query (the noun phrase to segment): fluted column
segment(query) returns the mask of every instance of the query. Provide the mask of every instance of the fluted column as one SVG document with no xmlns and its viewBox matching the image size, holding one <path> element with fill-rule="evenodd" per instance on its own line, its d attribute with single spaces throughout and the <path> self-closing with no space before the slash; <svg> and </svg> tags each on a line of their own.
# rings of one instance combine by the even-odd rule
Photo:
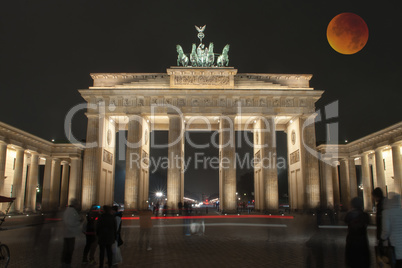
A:
<svg viewBox="0 0 402 268">
<path fill-rule="evenodd" d="M 42 209 L 43 211 L 47 211 L 50 210 L 50 194 L 51 184 L 52 164 L 52 158 L 48 156 L 48 157 L 45 158 L 45 166 L 43 183 L 42 196 Z"/>
<path fill-rule="evenodd" d="M 349 169 L 350 191 L 350 198 L 353 199 L 353 198 L 358 196 L 358 191 L 357 180 L 356 169 L 355 160 L 352 156 L 350 159 L 349 157 Z"/>
<path fill-rule="evenodd" d="M 63 161 L 62 164 L 62 176 L 61 183 L 60 202 L 60 208 L 63 208 L 67 206 L 68 202 L 68 192 L 69 174 L 69 164 L 67 161 Z"/>
<path fill-rule="evenodd" d="M 371 211 L 372 209 L 372 196 L 371 198 L 372 192 L 372 187 L 370 171 L 369 163 L 368 158 L 368 153 L 363 153 L 361 156 L 362 177 L 363 190 L 364 208 L 365 211 Z"/>
<path fill-rule="evenodd" d="M 394 177 L 395 191 L 396 193 L 401 195 L 402 193 L 402 165 L 401 148 L 400 144 L 393 144 L 392 147 L 392 157 L 393 161 Z"/>
<path fill-rule="evenodd" d="M 348 159 L 341 159 L 340 163 L 340 167 L 341 191 L 341 201 L 343 210 L 348 210 L 350 206 L 350 202 L 351 198 L 350 193 L 350 183 L 349 164 Z"/>
<path fill-rule="evenodd" d="M 99 136 L 99 122 L 100 120 L 99 115 L 87 115 L 88 119 L 87 134 L 87 140 L 86 138 L 87 147 L 84 152 L 83 170 L 82 191 L 82 209 L 86 210 L 90 208 L 92 204 L 97 203 L 99 194 L 99 188 L 98 183 L 100 175 L 101 157 L 101 146 Z"/>
<path fill-rule="evenodd" d="M 220 132 L 219 140 L 220 146 L 220 181 L 222 184 L 222 194 L 219 198 L 224 202 L 221 202 L 221 209 L 222 209 L 228 212 L 235 212 L 237 208 L 236 191 L 236 173 L 235 140 L 234 121 L 235 115 L 225 115 L 220 118 L 219 132 Z"/>
<path fill-rule="evenodd" d="M 322 183 L 322 188 L 321 188 L 323 192 L 322 195 L 323 197 L 322 204 L 324 208 L 333 207 L 334 205 L 333 185 L 332 170 L 332 166 L 326 162 L 331 160 L 327 159 L 326 161 L 321 161 L 321 165 L 323 178 Z"/>
<path fill-rule="evenodd" d="M 333 185 L 334 203 L 334 208 L 339 208 L 340 204 L 340 195 L 339 180 L 338 165 L 334 163 L 332 167 L 332 173 Z"/>
<path fill-rule="evenodd" d="M 303 142 L 300 148 L 300 156 L 301 160 L 303 177 L 305 184 L 304 192 L 305 194 L 305 209 L 311 209 L 316 208 L 320 201 L 320 186 L 319 175 L 318 160 L 316 155 L 311 154 L 316 152 L 316 141 L 315 128 L 314 117 L 300 117 L 300 133 L 302 133 L 302 140 Z"/>
<path fill-rule="evenodd" d="M 15 170 L 14 168 L 13 186 L 12 197 L 15 197 L 16 199 L 13 204 L 11 211 L 23 212 L 24 193 L 22 192 L 23 187 L 22 183 L 23 181 L 23 177 L 24 155 L 24 149 L 20 148 L 17 148 L 16 151 Z"/>
<path fill-rule="evenodd" d="M 31 152 L 31 162 L 29 170 L 29 174 L 28 179 L 26 191 L 27 192 L 25 205 L 28 211 L 36 211 L 36 192 L 37 194 L 36 188 L 38 184 L 39 168 L 39 156 L 36 152 Z"/>
<path fill-rule="evenodd" d="M 376 167 L 377 183 L 377 187 L 381 188 L 384 194 L 386 194 L 386 184 L 384 168 L 384 162 L 382 152 L 383 152 L 382 148 L 377 148 L 375 151 L 375 163 Z"/>
<path fill-rule="evenodd" d="M 128 127 L 127 141 L 126 158 L 126 166 L 125 189 L 125 208 L 130 209 L 138 209 L 139 180 L 141 175 L 141 156 L 142 134 L 142 117 L 135 115 L 129 118 Z"/>
<path fill-rule="evenodd" d="M 81 196 L 80 192 L 82 180 L 81 182 L 81 168 L 82 162 L 81 158 L 77 157 L 72 157 L 71 159 L 70 176 L 69 183 L 68 198 L 67 202 L 70 202 L 71 199 L 76 199 L 79 201 L 81 200 Z"/>
<path fill-rule="evenodd" d="M 5 195 L 4 190 L 4 185 L 6 164 L 7 152 L 7 145 L 5 142 L 1 141 L 0 142 L 0 193 L 1 195 Z"/>
<path fill-rule="evenodd" d="M 182 158 L 181 154 L 182 150 L 183 128 L 182 118 L 178 115 L 169 115 L 168 153 L 168 167 L 167 190 L 167 197 L 168 207 L 171 209 L 178 209 L 178 202 L 181 201 L 181 174 Z"/>
<path fill-rule="evenodd" d="M 60 167 L 61 160 L 56 158 L 53 160 L 52 167 L 51 183 L 50 194 L 50 208 L 53 210 L 57 210 L 59 206 L 60 196 L 60 192 L 61 172 L 61 165 Z"/>
<path fill-rule="evenodd" d="M 270 211 L 277 211 L 279 207 L 278 190 L 277 162 L 276 147 L 276 131 L 274 117 L 267 117 L 260 119 L 261 123 L 261 159 L 262 177 L 264 181 L 264 198 L 265 208 Z"/>
</svg>

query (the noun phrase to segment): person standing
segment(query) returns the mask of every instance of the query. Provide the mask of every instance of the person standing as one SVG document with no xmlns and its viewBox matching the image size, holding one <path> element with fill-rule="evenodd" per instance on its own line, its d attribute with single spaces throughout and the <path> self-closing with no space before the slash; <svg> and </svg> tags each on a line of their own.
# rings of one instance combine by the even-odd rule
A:
<svg viewBox="0 0 402 268">
<path fill-rule="evenodd" d="M 142 210 L 139 215 L 140 232 L 139 237 L 139 249 L 141 250 L 143 245 L 143 241 L 145 237 L 146 249 L 149 251 L 153 249 L 150 246 L 150 239 L 152 227 L 152 221 L 151 217 L 152 215 L 152 211 L 148 210 Z"/>
<path fill-rule="evenodd" d="M 369 223 L 369 215 L 363 211 L 363 201 L 360 197 L 356 197 L 351 200 L 351 205 L 352 209 L 347 213 L 345 217 L 345 221 L 348 226 L 348 232 L 346 242 L 345 256 L 347 267 L 355 268 L 366 268 L 370 267 L 370 257 L 369 244 L 367 234 L 367 227 Z"/>
<path fill-rule="evenodd" d="M 382 217 L 384 202 L 384 196 L 381 188 L 378 187 L 374 189 L 372 195 L 376 203 L 376 221 L 377 231 L 376 229 L 377 243 L 380 244 L 381 244 L 382 223 Z"/>
<path fill-rule="evenodd" d="M 104 205 L 104 213 L 100 215 L 99 219 L 98 219 L 96 227 L 96 231 L 98 238 L 98 242 L 100 251 L 99 262 L 99 267 L 103 268 L 105 249 L 107 253 L 108 263 L 108 267 L 112 267 L 112 259 L 113 255 L 112 250 L 112 245 L 116 240 L 116 234 L 117 230 L 115 216 L 114 218 L 112 207 Z"/>
<path fill-rule="evenodd" d="M 81 224 L 83 220 L 80 216 L 77 211 L 79 204 L 77 199 L 70 199 L 70 205 L 66 209 L 63 215 L 64 238 L 63 242 L 62 261 L 62 267 L 68 268 L 71 267 L 71 262 L 75 244 L 75 237 L 81 233 Z"/>
<path fill-rule="evenodd" d="M 86 237 L 86 242 L 83 254 L 83 264 L 84 264 L 88 263 L 92 265 L 96 265 L 95 257 L 94 257 L 97 246 L 97 239 L 95 227 L 96 223 L 97 220 L 100 215 L 99 210 L 100 212 L 100 206 L 93 205 L 90 210 L 86 215 L 86 219 L 83 226 L 83 231 Z M 89 261 L 88 258 L 88 253 L 89 255 Z"/>
<path fill-rule="evenodd" d="M 390 193 L 391 198 L 386 201 L 383 213 L 382 222 L 382 231 L 381 238 L 384 240 L 389 240 L 390 244 L 394 247 L 395 251 L 396 264 L 395 265 L 396 268 L 402 268 L 402 213 L 400 195 L 398 194 Z"/>
<path fill-rule="evenodd" d="M 113 211 L 116 222 L 116 229 L 117 227 L 116 234 L 116 241 L 113 243 L 112 248 L 113 256 L 113 260 L 112 264 L 115 265 L 122 262 L 122 258 L 120 250 L 120 246 L 121 246 L 123 242 L 121 238 L 121 232 L 122 216 L 122 212 L 119 212 L 118 209 L 119 208 L 116 204 L 116 206 L 113 206 Z"/>
</svg>

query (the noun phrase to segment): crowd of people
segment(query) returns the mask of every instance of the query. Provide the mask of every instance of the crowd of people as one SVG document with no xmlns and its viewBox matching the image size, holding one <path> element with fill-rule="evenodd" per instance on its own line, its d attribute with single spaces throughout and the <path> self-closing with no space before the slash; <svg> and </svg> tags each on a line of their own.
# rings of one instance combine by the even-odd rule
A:
<svg viewBox="0 0 402 268">
<path fill-rule="evenodd" d="M 376 256 L 376 260 L 378 267 L 389 267 L 402 268 L 402 212 L 400 195 L 395 193 L 389 193 L 386 199 L 381 188 L 375 188 L 372 195 L 376 203 Z M 357 267 L 361 268 L 370 267 L 370 262 L 371 258 L 367 233 L 367 227 L 369 224 L 369 215 L 364 210 L 363 199 L 356 197 L 351 200 L 351 210 L 346 214 L 345 221 L 348 226 L 348 232 L 346 240 L 345 258 L 347 267 Z"/>
<path fill-rule="evenodd" d="M 106 252 L 108 268 L 123 262 L 119 246 L 123 244 L 121 233 L 122 213 L 118 211 L 118 206 L 103 206 L 103 212 L 99 206 L 93 206 L 83 219 L 78 212 L 78 200 L 72 199 L 63 216 L 64 230 L 64 236 L 62 256 L 62 267 L 70 267 L 75 244 L 75 238 L 83 232 L 87 238 L 83 254 L 82 264 L 96 265 L 95 254 L 97 248 L 99 248 L 99 267 L 103 267 Z M 401 199 L 399 194 L 389 193 L 387 199 L 380 188 L 375 188 L 372 195 L 376 203 L 376 248 L 377 262 L 381 262 L 381 255 L 385 254 L 385 247 L 392 250 L 386 262 L 393 263 L 391 267 L 402 268 L 402 218 Z M 370 217 L 364 210 L 363 199 L 356 197 L 351 200 L 351 208 L 345 216 L 345 222 L 348 226 L 348 233 L 346 238 L 345 257 L 347 267 L 370 267 L 371 263 L 369 244 L 367 233 L 367 228 L 370 222 Z M 140 225 L 139 246 L 140 250 L 145 244 L 146 250 L 152 250 L 150 243 L 152 224 L 151 216 L 159 211 L 159 204 L 157 204 L 152 211 L 146 210 L 140 212 Z M 185 203 L 179 204 L 180 212 L 184 211 L 184 215 L 189 215 L 189 205 Z"/>
<path fill-rule="evenodd" d="M 75 238 L 83 233 L 85 234 L 86 242 L 84 249 L 82 263 L 85 264 L 96 265 L 95 254 L 97 248 L 99 248 L 99 267 L 103 267 L 106 252 L 108 268 L 116 265 L 122 261 L 121 253 L 119 248 L 123 243 L 121 235 L 121 224 L 122 213 L 118 211 L 118 206 L 103 206 L 103 212 L 99 206 L 92 206 L 90 210 L 83 219 L 78 212 L 78 200 L 72 199 L 63 216 L 64 232 L 64 236 L 62 256 L 62 267 L 70 268 L 75 244 Z"/>
</svg>

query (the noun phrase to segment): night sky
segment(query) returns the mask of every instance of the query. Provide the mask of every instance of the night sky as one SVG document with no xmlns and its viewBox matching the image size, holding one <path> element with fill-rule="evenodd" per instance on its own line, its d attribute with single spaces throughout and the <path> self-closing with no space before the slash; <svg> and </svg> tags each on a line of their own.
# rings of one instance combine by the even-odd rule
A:
<svg viewBox="0 0 402 268">
<path fill-rule="evenodd" d="M 217 53 L 226 43 L 230 44 L 230 66 L 237 68 L 238 72 L 275 73 L 312 73 L 311 87 L 326 91 L 317 105 L 318 110 L 333 101 L 339 101 L 339 127 L 340 139 L 352 141 L 401 121 L 401 89 L 402 57 L 401 53 L 402 7 L 399 1 L 193 1 L 101 1 L 0 1 L 0 88 L 1 92 L 0 121 L 4 122 L 45 139 L 65 140 L 63 127 L 65 114 L 75 105 L 84 102 L 77 90 L 88 88 L 93 83 L 89 73 L 102 72 L 165 72 L 167 68 L 176 64 L 176 44 L 180 44 L 186 52 L 190 52 L 192 43 L 199 43 L 194 25 L 207 25 L 204 43 L 214 42 Z M 342 55 L 332 49 L 326 38 L 326 29 L 332 18 L 343 12 L 352 12 L 364 19 L 369 29 L 369 38 L 365 47 L 358 53 L 351 55 Z M 77 139 L 86 139 L 86 119 L 82 112 L 74 118 L 72 129 Z M 325 122 L 317 124 L 317 141 L 325 138 Z"/>
</svg>

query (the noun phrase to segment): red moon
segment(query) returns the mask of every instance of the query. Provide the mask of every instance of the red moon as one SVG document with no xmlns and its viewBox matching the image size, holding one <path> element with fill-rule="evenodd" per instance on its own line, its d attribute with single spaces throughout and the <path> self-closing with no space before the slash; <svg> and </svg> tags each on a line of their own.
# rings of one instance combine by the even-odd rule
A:
<svg viewBox="0 0 402 268">
<path fill-rule="evenodd" d="M 363 19 L 359 16 L 353 13 L 341 13 L 333 18 L 329 24 L 327 28 L 327 38 L 329 43 L 334 50 L 342 54 L 348 55 L 357 53 L 365 46 L 368 40 L 368 29 L 367 25 Z"/>
</svg>

